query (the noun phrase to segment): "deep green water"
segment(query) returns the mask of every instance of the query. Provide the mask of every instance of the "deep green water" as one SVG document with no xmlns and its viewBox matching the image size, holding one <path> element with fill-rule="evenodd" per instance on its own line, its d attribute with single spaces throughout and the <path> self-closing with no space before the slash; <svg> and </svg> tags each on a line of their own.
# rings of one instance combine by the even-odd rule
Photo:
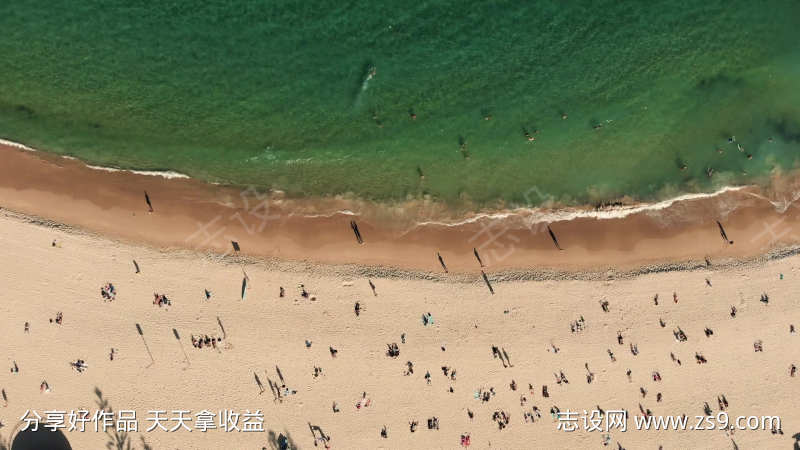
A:
<svg viewBox="0 0 800 450">
<path fill-rule="evenodd" d="M 427 195 L 454 203 L 466 199 L 485 205 L 506 202 L 539 202 L 532 188 L 568 203 L 596 202 L 624 195 L 649 199 L 759 178 L 775 167 L 795 168 L 800 148 L 800 1 L 604 1 L 300 2 L 235 0 L 208 2 L 60 1 L 40 2 L 9 0 L 0 3 L 0 136 L 97 164 L 140 169 L 171 169 L 210 181 L 282 189 L 293 195 L 352 193 L 375 200 L 399 200 Z M 733 134 L 753 160 L 726 141 Z M 522 128 L 539 131 L 533 144 L 526 139 Z M 361 90 L 369 66 L 377 73 Z M 708 167 L 716 169 L 710 180 L 705 173 Z M 469 159 L 459 149 L 463 140 Z"/>
</svg>

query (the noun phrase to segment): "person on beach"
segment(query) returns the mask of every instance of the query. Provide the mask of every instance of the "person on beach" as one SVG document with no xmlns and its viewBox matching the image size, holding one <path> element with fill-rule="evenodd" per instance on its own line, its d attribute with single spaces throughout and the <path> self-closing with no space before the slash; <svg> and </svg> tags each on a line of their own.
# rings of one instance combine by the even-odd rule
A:
<svg viewBox="0 0 800 450">
<path fill-rule="evenodd" d="M 481 271 L 481 275 L 491 294 L 494 295 L 494 290 L 490 282 L 488 277 L 484 271 Z"/>
<path fill-rule="evenodd" d="M 715 223 L 717 223 L 719 230 L 721 236 L 724 241 L 730 245 L 733 245 L 734 241 L 729 239 L 724 228 L 721 223 L 718 221 Z"/>
<path fill-rule="evenodd" d="M 57 312 L 55 319 L 51 318 L 49 319 L 50 323 L 55 323 L 59 325 L 61 325 L 63 320 L 63 315 L 61 311 Z"/>
<path fill-rule="evenodd" d="M 560 245 L 558 240 L 555 234 L 552 230 L 550 226 L 548 224 L 547 229 L 547 230 L 555 246 L 559 251 L 563 251 L 563 249 Z"/>
<path fill-rule="evenodd" d="M 481 268 L 485 267 L 484 266 L 484 263 L 483 263 L 479 254 L 476 248 L 473 248 L 473 251 L 474 255 L 479 263 Z"/>
<path fill-rule="evenodd" d="M 144 192 L 146 203 L 148 207 L 148 211 L 149 213 L 153 213 L 154 211 L 149 195 L 146 190 Z"/>
<path fill-rule="evenodd" d="M 351 220 L 350 223 L 351 228 L 353 231 L 358 243 L 363 244 L 364 242 L 357 224 L 354 220 Z"/>
<path fill-rule="evenodd" d="M 404 376 L 408 376 L 412 375 L 414 371 L 413 368 L 413 364 L 411 361 L 407 361 L 407 369 L 404 373 Z"/>
<path fill-rule="evenodd" d="M 162 294 L 154 293 L 154 299 L 153 303 L 154 305 L 158 305 L 159 307 L 166 306 L 170 306 L 171 302 L 166 296 Z"/>
<path fill-rule="evenodd" d="M 376 296 L 378 295 L 376 291 L 376 287 L 374 283 L 372 281 L 368 279 L 368 282 L 370 287 L 372 291 L 374 296 Z"/>
<path fill-rule="evenodd" d="M 439 252 L 437 252 L 437 257 L 445 273 L 448 273 L 448 270 L 443 258 Z"/>
</svg>

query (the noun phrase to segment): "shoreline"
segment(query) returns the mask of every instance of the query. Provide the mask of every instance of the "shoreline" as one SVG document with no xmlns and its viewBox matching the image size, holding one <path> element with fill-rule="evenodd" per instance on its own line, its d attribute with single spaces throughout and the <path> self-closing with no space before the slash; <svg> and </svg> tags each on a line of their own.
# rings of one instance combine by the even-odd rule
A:
<svg viewBox="0 0 800 450">
<path fill-rule="evenodd" d="M 302 202 L 284 199 L 279 195 L 266 198 L 230 187 L 213 185 L 189 178 L 153 176 L 159 173 L 139 173 L 119 169 L 99 170 L 77 160 L 34 150 L 22 144 L 0 142 L 5 160 L 0 173 L 0 207 L 125 240 L 145 243 L 157 248 L 179 248 L 220 253 L 229 252 L 231 239 L 240 243 L 244 256 L 319 263 L 401 268 L 424 273 L 443 272 L 435 253 L 440 252 L 451 272 L 475 274 L 481 270 L 471 251 L 477 247 L 487 267 L 482 269 L 492 273 L 549 271 L 564 272 L 604 271 L 610 268 L 623 271 L 669 263 L 725 259 L 748 260 L 800 242 L 800 231 L 788 220 L 800 216 L 792 201 L 771 201 L 768 195 L 751 186 L 726 188 L 712 194 L 687 194 L 656 203 L 630 205 L 606 210 L 570 209 L 546 211 L 531 209 L 478 213 L 454 223 L 431 221 L 408 223 L 409 215 L 419 217 L 419 211 L 407 212 L 398 207 L 377 210 L 368 203 L 336 198 Z M 723 245 L 715 221 L 721 219 L 736 245 Z M 358 246 L 348 225 L 355 217 L 367 243 Z M 547 232 L 549 223 L 567 251 L 556 250 Z M 143 191 L 149 191 L 156 213 L 147 214 Z"/>
<path fill-rule="evenodd" d="M 581 218 L 612 219 L 620 219 L 632 214 L 665 209 L 679 202 L 713 198 L 726 193 L 755 188 L 751 184 L 741 186 L 724 186 L 711 192 L 686 193 L 653 202 L 635 201 L 629 204 L 622 202 L 608 206 L 575 205 L 571 206 L 537 207 L 530 206 L 526 207 L 496 208 L 487 212 L 483 208 L 476 212 L 471 212 L 464 216 L 451 216 L 438 220 L 433 219 L 414 222 L 411 227 L 437 226 L 452 227 L 467 225 L 484 220 L 500 220 L 515 216 L 538 215 L 535 219 L 536 223 L 543 222 L 564 221 Z M 76 157 L 51 153 L 36 149 L 19 142 L 0 138 L 0 148 L 9 147 L 31 152 L 42 153 L 58 158 L 82 163 L 85 168 L 113 173 L 127 173 L 138 175 L 161 177 L 167 179 L 191 179 L 208 185 L 223 186 L 232 189 L 241 188 L 241 186 L 207 182 L 173 170 L 141 170 L 93 165 Z M 339 214 L 357 216 L 360 214 L 347 209 L 301 215 L 308 218 L 329 217 Z M 312 198 L 288 200 L 293 202 L 314 204 L 316 200 L 329 200 L 327 199 Z M 355 198 L 353 202 L 375 203 Z M 348 196 L 336 195 L 331 198 L 343 198 Z M 380 205 L 392 209 L 396 205 Z M 408 205 L 400 204 L 400 208 Z M 282 195 L 281 190 L 276 193 Z"/>
<path fill-rule="evenodd" d="M 254 256 L 240 256 L 224 255 L 187 248 L 156 248 L 146 242 L 136 242 L 119 239 L 90 230 L 11 210 L 0 208 L 0 218 L 24 224 L 57 231 L 72 236 L 102 240 L 117 244 L 143 248 L 170 258 L 208 258 L 228 266 L 247 266 L 288 273 L 325 273 L 341 277 L 373 277 L 385 279 L 428 281 L 458 284 L 479 284 L 483 281 L 470 272 L 444 274 L 440 272 L 424 271 L 388 266 L 333 263 L 321 263 Z M 765 253 L 749 258 L 728 258 L 711 261 L 710 265 L 703 260 L 674 261 L 642 266 L 627 270 L 602 268 L 570 271 L 544 267 L 537 269 L 514 268 L 490 272 L 492 276 L 491 281 L 498 283 L 528 281 L 590 281 L 629 280 L 649 275 L 664 273 L 686 273 L 698 271 L 729 271 L 754 268 L 800 255 L 800 245 L 774 248 Z"/>
<path fill-rule="evenodd" d="M 500 220 L 515 216 L 536 215 L 535 223 L 544 222 L 564 221 L 581 218 L 612 219 L 620 219 L 632 214 L 665 209 L 679 202 L 713 198 L 726 193 L 755 188 L 751 184 L 741 186 L 724 186 L 712 192 L 684 193 L 676 196 L 651 202 L 635 201 L 629 204 L 622 202 L 609 206 L 573 205 L 575 206 L 497 208 L 487 213 L 484 208 L 476 212 L 471 212 L 466 216 L 458 216 L 437 220 L 433 219 L 414 222 L 411 227 L 437 226 L 452 227 L 467 225 L 484 220 Z M 167 179 L 191 179 L 205 184 L 236 189 L 237 185 L 225 185 L 198 180 L 186 174 L 171 170 L 149 170 L 127 169 L 94 165 L 72 156 L 55 154 L 36 149 L 19 142 L 0 138 L 0 148 L 14 148 L 30 152 L 40 153 L 82 163 L 85 168 L 113 173 L 127 173 L 138 175 L 161 177 Z M 339 214 L 358 216 L 359 214 L 347 209 L 342 209 L 302 215 L 308 218 L 329 217 Z M 300 203 L 306 202 L 312 204 L 317 200 L 330 200 L 311 198 L 289 200 Z M 355 198 L 353 202 L 375 203 Z M 331 198 L 345 198 L 345 195 L 336 195 Z M 396 205 L 380 205 L 391 209 Z M 439 212 L 445 211 L 439 207 Z M 398 207 L 408 206 L 402 204 Z M 795 200 L 800 197 L 800 192 Z M 280 195 L 282 191 L 276 191 Z"/>
</svg>

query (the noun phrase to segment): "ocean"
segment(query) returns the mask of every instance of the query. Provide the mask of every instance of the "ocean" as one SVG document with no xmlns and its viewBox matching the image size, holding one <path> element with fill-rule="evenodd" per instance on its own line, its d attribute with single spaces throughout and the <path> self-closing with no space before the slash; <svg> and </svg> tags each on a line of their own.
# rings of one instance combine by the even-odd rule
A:
<svg viewBox="0 0 800 450">
<path fill-rule="evenodd" d="M 28 2 L 9 0 L 0 4 L 0 137 L 102 166 L 141 170 L 171 170 L 211 182 L 283 191 L 290 197 L 341 196 L 390 204 L 426 198 L 462 209 L 548 205 L 582 205 L 621 200 L 650 201 L 748 183 L 767 183 L 771 175 L 796 168 L 800 147 L 800 1 L 571 1 L 303 2 L 234 0 L 197 2 L 75 1 Z"/>
</svg>

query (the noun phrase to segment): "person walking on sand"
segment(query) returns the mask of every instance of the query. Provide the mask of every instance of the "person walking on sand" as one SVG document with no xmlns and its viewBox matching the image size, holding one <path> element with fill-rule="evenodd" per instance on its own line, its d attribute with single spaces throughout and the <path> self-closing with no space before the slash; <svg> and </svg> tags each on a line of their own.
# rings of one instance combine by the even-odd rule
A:
<svg viewBox="0 0 800 450">
<path fill-rule="evenodd" d="M 555 246 L 558 250 L 563 251 L 555 234 L 552 230 L 548 224 L 547 229 L 547 230 Z"/>
<path fill-rule="evenodd" d="M 720 234 L 723 240 L 730 245 L 733 245 L 734 241 L 728 238 L 728 237 L 725 230 L 722 225 L 718 220 L 717 223 L 720 232 Z"/>
<path fill-rule="evenodd" d="M 485 267 L 478 252 L 476 248 L 473 248 L 473 251 L 474 255 L 479 263 L 481 268 Z"/>
<path fill-rule="evenodd" d="M 492 295 L 494 295 L 494 291 L 492 286 L 488 278 L 488 277 L 484 271 L 481 271 L 482 277 L 489 290 Z"/>
<path fill-rule="evenodd" d="M 153 213 L 154 211 L 149 195 L 146 190 L 144 192 L 146 203 L 148 207 L 148 211 L 149 213 Z"/>
<path fill-rule="evenodd" d="M 437 253 L 437 257 L 445 273 L 448 273 L 448 270 L 446 265 L 440 253 L 438 251 Z"/>
<path fill-rule="evenodd" d="M 350 223 L 351 228 L 353 231 L 358 243 L 363 244 L 364 242 L 357 224 L 354 220 L 351 220 Z"/>
<path fill-rule="evenodd" d="M 376 287 L 374 283 L 370 280 L 368 278 L 368 282 L 371 289 L 375 297 L 376 296 L 378 295 L 376 291 Z"/>
</svg>

